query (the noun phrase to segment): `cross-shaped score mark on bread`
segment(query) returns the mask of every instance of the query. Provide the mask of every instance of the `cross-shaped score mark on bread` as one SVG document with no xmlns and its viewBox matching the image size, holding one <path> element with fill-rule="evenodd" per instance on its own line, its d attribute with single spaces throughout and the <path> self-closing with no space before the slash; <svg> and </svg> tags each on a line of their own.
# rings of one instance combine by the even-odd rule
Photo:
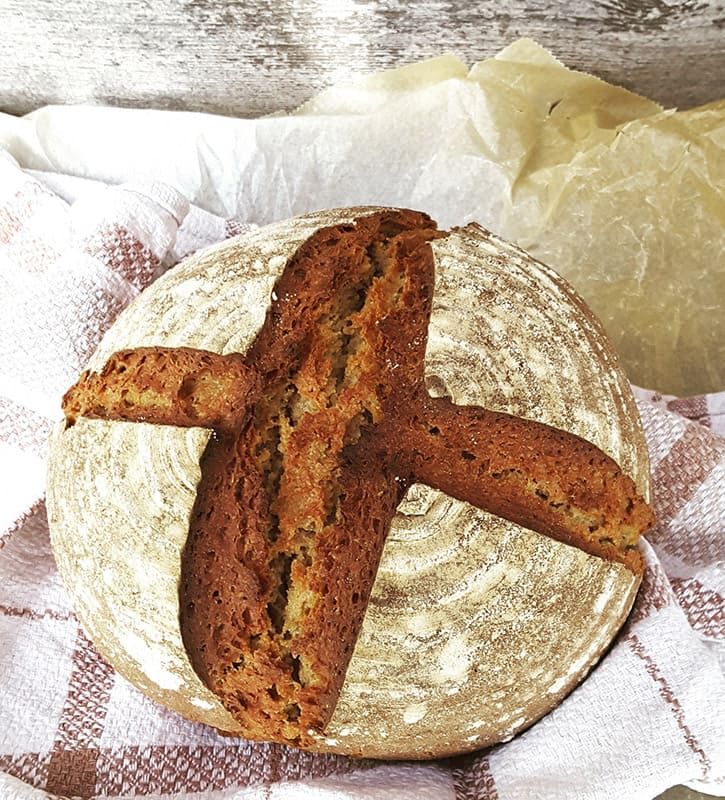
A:
<svg viewBox="0 0 725 800">
<path fill-rule="evenodd" d="M 187 348 L 142 348 L 115 353 L 99 374 L 85 374 L 66 396 L 63 404 L 69 424 L 79 416 L 212 428 L 215 432 L 206 448 L 183 561 L 180 591 L 181 629 L 187 651 L 198 674 L 239 722 L 247 737 L 307 746 L 330 719 L 359 630 L 390 522 L 409 485 L 420 482 L 544 534 L 641 571 L 637 538 L 652 523 L 651 511 L 613 460 L 589 443 L 564 431 L 501 413 L 430 397 L 424 383 L 424 361 L 434 282 L 434 259 L 430 242 L 444 236 L 425 215 L 407 211 L 386 211 L 316 232 L 296 252 L 276 284 L 266 321 L 246 354 L 221 355 Z"/>
</svg>

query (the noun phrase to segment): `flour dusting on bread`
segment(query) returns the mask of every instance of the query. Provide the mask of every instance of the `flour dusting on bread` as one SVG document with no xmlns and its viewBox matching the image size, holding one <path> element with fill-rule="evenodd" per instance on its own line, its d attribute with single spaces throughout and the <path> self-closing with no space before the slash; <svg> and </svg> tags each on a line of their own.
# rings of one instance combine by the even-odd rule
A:
<svg viewBox="0 0 725 800">
<path fill-rule="evenodd" d="M 652 523 L 650 510 L 614 461 L 584 439 L 538 423 L 429 395 L 424 382 L 425 350 L 434 284 L 434 261 L 430 243 L 444 235 L 425 214 L 387 209 L 354 222 L 320 229 L 301 245 L 276 283 L 266 320 L 247 353 L 223 356 L 181 348 L 148 348 L 118 352 L 100 374 L 85 374 L 65 398 L 68 423 L 81 416 L 210 427 L 216 430 L 202 458 L 202 473 L 183 559 L 180 599 L 182 633 L 189 657 L 200 677 L 238 721 L 246 737 L 311 746 L 311 734 L 323 731 L 333 712 L 362 621 L 390 522 L 407 488 L 418 481 L 591 553 L 641 571 L 637 537 Z"/>
</svg>

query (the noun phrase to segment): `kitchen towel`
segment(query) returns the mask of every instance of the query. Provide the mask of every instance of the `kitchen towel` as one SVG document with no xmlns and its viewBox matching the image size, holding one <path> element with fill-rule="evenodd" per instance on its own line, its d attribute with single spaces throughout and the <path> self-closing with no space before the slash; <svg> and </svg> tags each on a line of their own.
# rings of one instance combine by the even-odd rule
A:
<svg viewBox="0 0 725 800">
<path fill-rule="evenodd" d="M 586 680 L 560 707 L 512 741 L 467 757 L 420 764 L 362 761 L 227 738 L 156 706 L 116 674 L 88 641 L 69 606 L 50 551 L 43 498 L 46 438 L 59 413 L 60 398 L 119 311 L 163 271 L 194 250 L 245 230 L 245 224 L 192 207 L 181 193 L 162 183 L 113 187 L 51 173 L 31 174 L 5 153 L 0 158 L 0 486 L 0 797 L 233 798 L 346 798 L 364 800 L 376 798 L 589 799 L 620 797 L 648 800 L 678 782 L 716 793 L 725 789 L 725 681 L 723 677 L 725 521 L 725 441 L 722 428 L 725 393 L 679 399 L 636 390 L 652 461 L 654 505 L 658 520 L 644 547 L 647 566 L 635 609 L 610 652 Z"/>
</svg>

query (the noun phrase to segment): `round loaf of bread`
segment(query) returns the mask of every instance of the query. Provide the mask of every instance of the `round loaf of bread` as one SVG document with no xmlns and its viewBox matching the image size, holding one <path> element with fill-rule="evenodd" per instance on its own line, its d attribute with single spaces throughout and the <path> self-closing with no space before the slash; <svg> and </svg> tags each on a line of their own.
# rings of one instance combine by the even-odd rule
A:
<svg viewBox="0 0 725 800">
<path fill-rule="evenodd" d="M 411 485 L 393 519 L 358 639 L 331 719 L 323 733 L 314 733 L 314 750 L 381 758 L 428 758 L 471 751 L 510 738 L 546 713 L 580 682 L 610 643 L 631 609 L 640 579 L 621 563 L 610 562 L 506 521 L 422 484 Z M 237 722 L 195 673 L 180 634 L 179 586 L 181 562 L 200 476 L 200 460 L 211 434 L 207 429 L 81 418 L 71 428 L 59 423 L 52 436 L 47 497 L 52 542 L 58 566 L 80 621 L 99 650 L 119 672 L 151 698 L 189 718 L 231 733 L 240 732 Z M 435 282 L 425 361 L 425 381 L 429 394 L 541 421 L 588 439 L 615 460 L 647 498 L 649 457 L 631 391 L 599 324 L 570 286 L 550 269 L 474 224 L 431 242 L 435 263 Z M 189 347 L 221 353 L 245 353 L 264 323 L 275 282 L 298 247 L 319 229 L 365 217 L 380 209 L 355 208 L 324 211 L 277 223 L 223 243 L 189 258 L 155 282 L 124 312 L 104 338 L 89 367 L 98 371 L 115 351 L 146 346 Z"/>
</svg>

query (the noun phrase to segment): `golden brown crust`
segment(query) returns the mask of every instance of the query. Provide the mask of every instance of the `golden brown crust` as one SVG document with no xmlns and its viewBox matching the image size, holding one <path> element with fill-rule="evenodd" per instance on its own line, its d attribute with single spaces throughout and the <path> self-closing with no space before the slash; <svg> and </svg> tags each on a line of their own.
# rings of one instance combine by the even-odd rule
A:
<svg viewBox="0 0 725 800">
<path fill-rule="evenodd" d="M 299 249 L 275 287 L 276 299 L 247 358 L 259 370 L 263 390 L 246 426 L 233 445 L 236 456 L 225 463 L 224 454 L 232 444 L 218 439 L 207 450 L 182 568 L 182 633 L 195 669 L 252 737 L 311 745 L 308 730 L 321 731 L 333 712 L 375 576 L 386 533 L 404 488 L 392 467 L 355 457 L 368 449 L 363 436 L 379 413 L 379 387 L 392 391 L 393 376 L 382 377 L 386 350 L 373 351 L 370 330 L 385 317 L 401 278 L 392 252 L 403 245 L 420 251 L 433 263 L 426 241 L 438 234 L 423 215 L 411 212 L 383 214 L 362 220 L 356 225 L 321 230 Z"/>
<path fill-rule="evenodd" d="M 187 348 L 146 347 L 116 352 L 107 362 L 100 373 L 84 372 L 74 386 L 63 397 L 62 405 L 68 426 L 72 425 L 78 417 L 103 418 L 191 427 L 196 426 L 236 431 L 248 412 L 249 404 L 258 386 L 257 373 L 245 365 L 243 356 L 235 353 L 224 356 L 212 352 Z"/>
<path fill-rule="evenodd" d="M 183 562 L 180 595 L 182 635 L 194 668 L 241 724 L 247 737 L 310 745 L 309 730 L 321 731 L 332 713 L 363 616 L 389 524 L 404 490 L 414 481 L 423 482 L 528 527 L 641 572 L 636 539 L 651 522 L 650 510 L 614 462 L 586 441 L 541 424 L 429 397 L 423 383 L 424 354 L 433 290 L 434 263 L 429 241 L 442 235 L 425 215 L 406 211 L 384 211 L 348 224 L 320 230 L 301 246 L 277 282 L 265 324 L 245 356 L 227 357 L 238 396 L 227 411 L 216 405 L 208 420 L 218 431 L 207 447 Z M 188 362 L 176 361 L 175 380 L 155 389 L 172 397 L 136 406 L 118 403 L 118 371 L 109 366 L 98 379 L 86 376 L 67 402 L 69 418 L 88 409 L 95 415 L 187 425 L 191 415 L 177 402 L 185 368 L 196 370 L 192 356 Z M 158 364 L 176 352 L 150 349 L 143 364 Z M 223 381 L 226 361 L 214 362 L 213 375 Z M 144 387 L 142 366 L 133 385 Z"/>
<path fill-rule="evenodd" d="M 456 498 L 605 559 L 621 562 L 636 574 L 642 574 L 643 562 L 637 544 L 641 532 L 650 527 L 653 521 L 650 509 L 637 495 L 633 482 L 614 461 L 589 442 L 574 435 L 540 423 L 476 407 L 457 407 L 444 398 L 425 398 L 421 403 L 421 411 L 402 432 L 400 444 L 401 461 L 408 457 L 415 480 L 435 487 Z"/>
</svg>

